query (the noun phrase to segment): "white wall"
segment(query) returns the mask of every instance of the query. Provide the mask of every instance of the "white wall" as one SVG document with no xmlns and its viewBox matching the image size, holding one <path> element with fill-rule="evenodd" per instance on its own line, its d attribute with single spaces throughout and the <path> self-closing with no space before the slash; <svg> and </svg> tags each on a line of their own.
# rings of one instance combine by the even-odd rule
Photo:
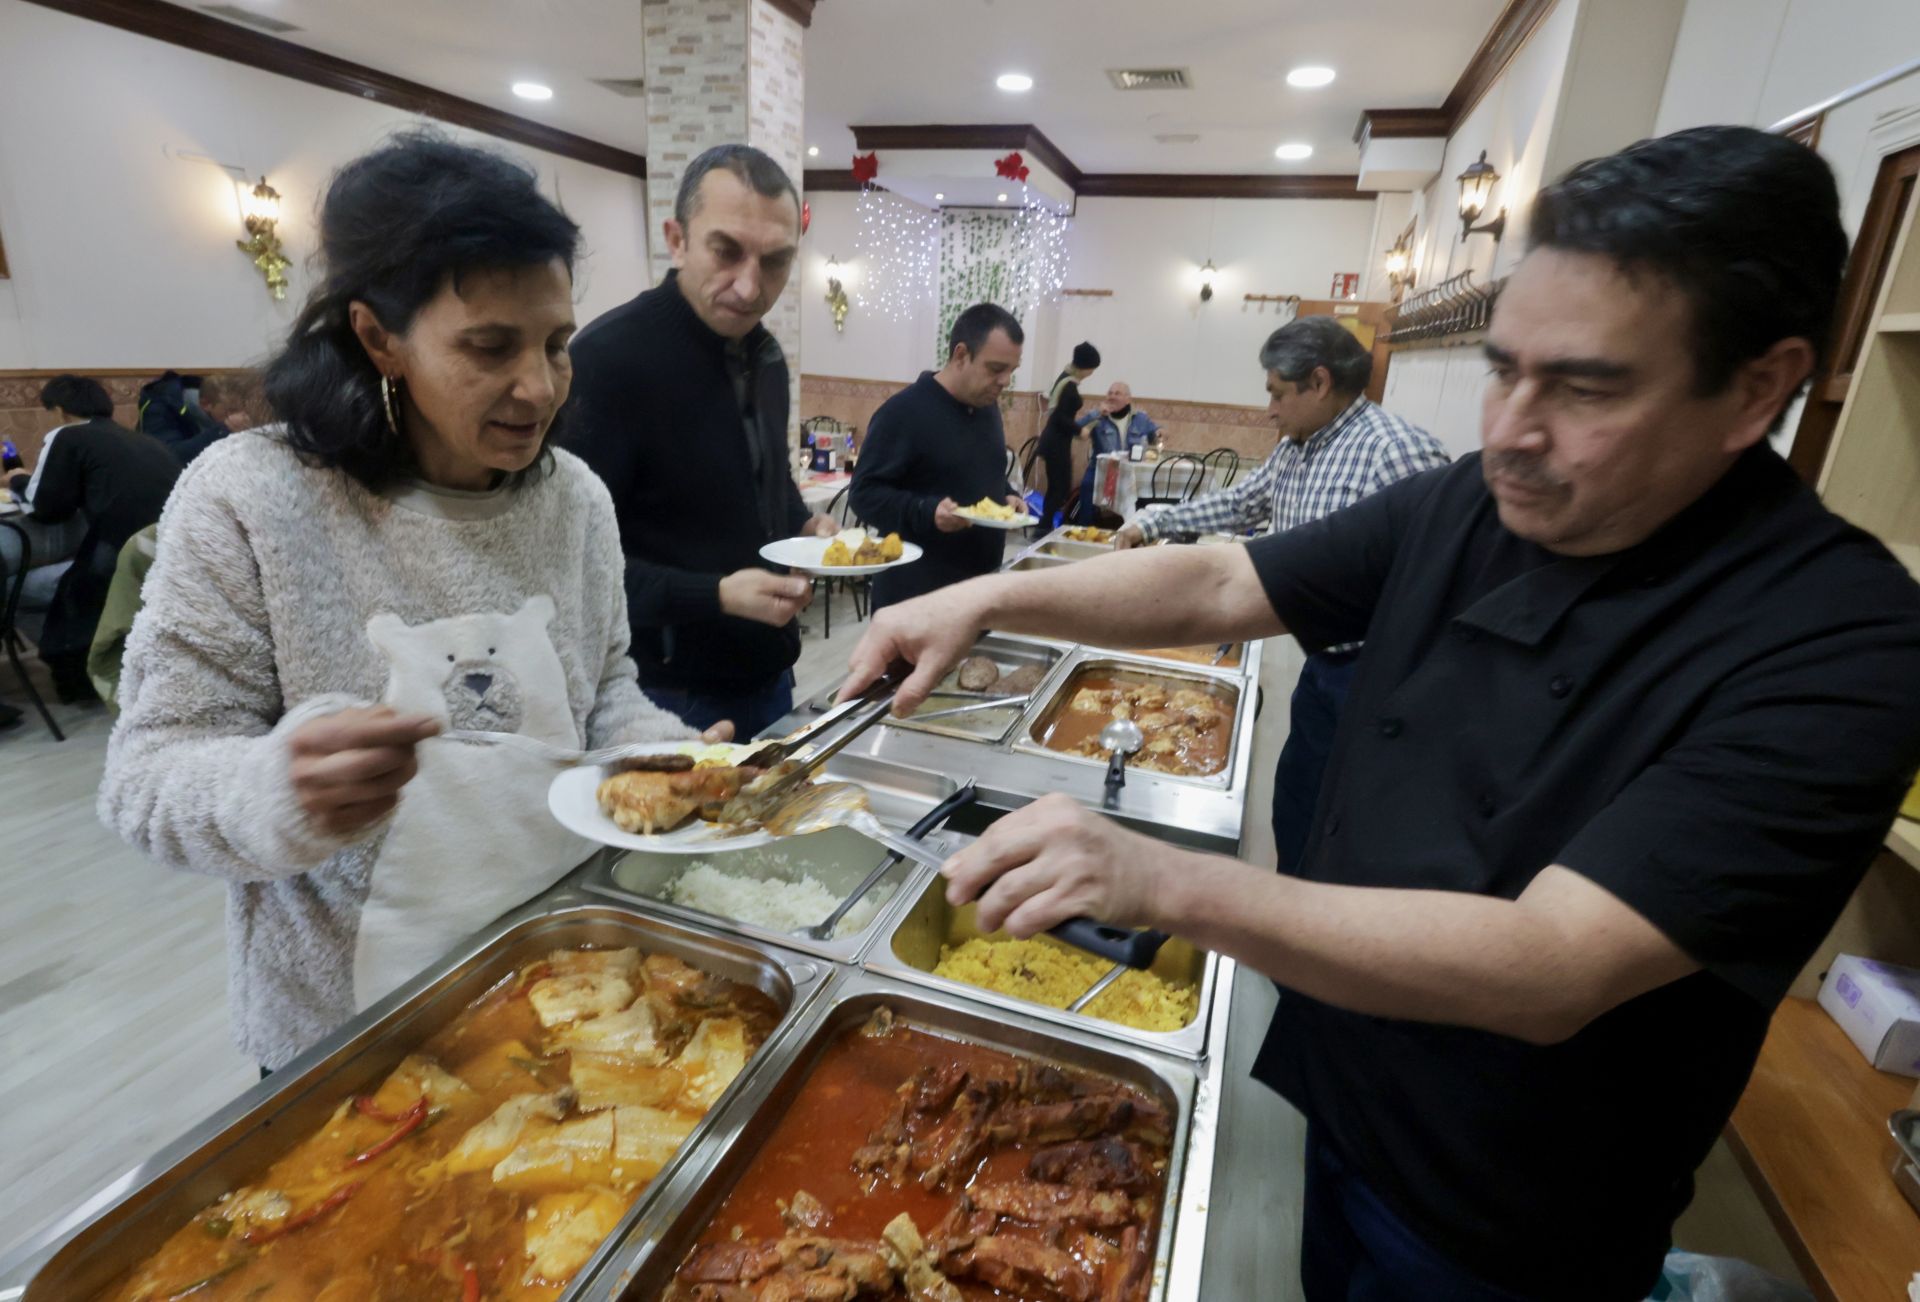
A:
<svg viewBox="0 0 1920 1302">
<path fill-rule="evenodd" d="M 314 208 L 332 170 L 421 118 L 15 0 L 0 0 L 0 223 L 13 279 L 0 281 L 0 369 L 232 366 L 258 361 L 277 344 L 311 282 L 306 263 L 314 248 Z M 539 168 L 542 186 L 583 226 L 587 251 L 576 290 L 582 322 L 641 291 L 647 283 L 644 190 L 641 180 L 450 128 L 460 139 L 512 153 Z M 234 240 L 242 235 L 234 180 L 217 166 L 181 157 L 198 154 L 267 176 L 283 196 L 282 235 L 294 264 L 287 301 L 276 303 Z"/>
<path fill-rule="evenodd" d="M 1376 239 L 1375 203 L 1355 200 L 1212 200 L 1087 198 L 1080 200 L 1069 240 L 1069 288 L 1113 290 L 1111 298 L 1065 298 L 1028 321 L 1026 358 L 1015 384 L 1022 388 L 1044 387 L 1065 363 L 1074 343 L 1093 341 L 1105 358 L 1095 385 L 1123 378 L 1140 394 L 1166 399 L 1258 405 L 1265 401 L 1256 353 L 1267 334 L 1286 319 L 1276 306 L 1244 303 L 1246 292 L 1327 298 L 1335 272 L 1366 273 L 1405 220 L 1403 214 L 1383 239 Z M 803 370 L 811 374 L 907 380 L 932 364 L 933 304 L 911 322 L 894 323 L 854 306 L 843 334 L 836 335 L 824 300 L 826 259 L 834 254 L 853 277 L 865 271 L 854 257 L 857 195 L 810 195 L 813 217 L 802 260 Z M 1198 268 L 1210 256 L 1219 269 L 1211 302 L 1200 303 Z M 1394 212 L 1405 213 L 1405 200 L 1396 198 Z"/>
<path fill-rule="evenodd" d="M 1768 126 L 1920 55 L 1920 2 L 1898 0 L 1689 0 L 1657 118 L 1659 133 L 1716 122 Z M 1857 231 L 1881 156 L 1872 134 L 1877 123 L 1920 102 L 1920 74 L 1890 84 L 1827 113 L 1817 148 L 1836 171 L 1848 231 Z"/>
</svg>

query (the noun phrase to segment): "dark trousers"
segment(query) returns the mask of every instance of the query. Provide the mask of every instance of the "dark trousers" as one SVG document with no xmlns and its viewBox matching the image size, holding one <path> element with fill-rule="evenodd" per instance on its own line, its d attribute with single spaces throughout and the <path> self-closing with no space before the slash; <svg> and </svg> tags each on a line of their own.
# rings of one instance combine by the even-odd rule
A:
<svg viewBox="0 0 1920 1302">
<path fill-rule="evenodd" d="M 1056 514 L 1064 508 L 1072 487 L 1072 447 L 1070 443 L 1051 446 L 1043 442 L 1039 452 L 1047 474 L 1041 517 L 1041 529 L 1051 529 L 1056 522 Z"/>
<path fill-rule="evenodd" d="M 1310 1126 L 1307 1138 L 1300 1277 L 1307 1302 L 1504 1302 L 1524 1302 L 1518 1295 L 1480 1280 L 1451 1261 L 1415 1234 L 1371 1189 L 1357 1178 Z"/>
<path fill-rule="evenodd" d="M 1273 800 L 1273 820 L 1277 865 L 1281 871 L 1295 872 L 1303 860 L 1308 836 L 1340 716 L 1356 670 L 1359 652 L 1308 655 L 1292 697 L 1290 730 L 1276 769 Z"/>
<path fill-rule="evenodd" d="M 764 686 L 741 692 L 704 692 L 654 685 L 641 685 L 645 694 L 660 707 L 677 715 L 689 726 L 703 731 L 721 720 L 732 720 L 736 740 L 743 742 L 754 738 L 793 709 L 793 677 L 790 671 L 784 671 Z"/>
</svg>

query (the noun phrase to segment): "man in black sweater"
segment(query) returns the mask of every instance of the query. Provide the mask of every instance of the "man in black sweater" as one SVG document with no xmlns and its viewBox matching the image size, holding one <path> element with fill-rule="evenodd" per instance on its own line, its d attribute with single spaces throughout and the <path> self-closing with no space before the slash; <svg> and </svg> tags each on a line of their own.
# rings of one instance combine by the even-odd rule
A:
<svg viewBox="0 0 1920 1302">
<path fill-rule="evenodd" d="M 111 397 L 97 381 L 65 374 L 49 382 L 41 392 L 41 404 L 63 422 L 45 438 L 35 470 L 12 473 L 8 487 L 30 508 L 33 520 L 60 524 L 82 511 L 88 528 L 72 561 L 55 590 L 39 643 L 40 658 L 48 665 L 58 697 L 66 703 L 98 699 L 85 672 L 85 661 L 121 548 L 133 534 L 157 521 L 181 468 L 164 444 L 114 423 Z"/>
<path fill-rule="evenodd" d="M 950 332 L 948 360 L 940 372 L 924 372 L 915 383 L 886 401 L 872 416 L 853 475 L 849 500 L 854 513 L 869 526 L 897 533 L 925 549 L 919 562 L 876 575 L 872 591 L 875 610 L 996 569 L 1001 563 L 1006 533 L 976 526 L 958 510 L 984 499 L 1003 500 L 1022 513 L 1026 508 L 1008 484 L 1005 434 L 997 401 L 1020 363 L 1024 334 L 1016 317 L 996 305 L 982 302 L 961 312 Z"/>
<path fill-rule="evenodd" d="M 712 148 L 687 166 L 665 234 L 675 267 L 659 285 L 590 323 L 570 346 L 575 370 L 565 443 L 599 474 L 611 491 L 622 540 L 633 654 L 647 694 L 697 729 L 730 719 L 744 740 L 789 712 L 800 639 L 796 619 L 811 597 L 811 581 L 769 568 L 757 555 L 764 543 L 798 534 L 833 532 L 830 518 L 810 515 L 791 477 L 787 436 L 789 381 L 784 353 L 761 321 L 785 287 L 799 243 L 799 199 L 789 178 L 769 156 L 742 144 Z"/>
</svg>

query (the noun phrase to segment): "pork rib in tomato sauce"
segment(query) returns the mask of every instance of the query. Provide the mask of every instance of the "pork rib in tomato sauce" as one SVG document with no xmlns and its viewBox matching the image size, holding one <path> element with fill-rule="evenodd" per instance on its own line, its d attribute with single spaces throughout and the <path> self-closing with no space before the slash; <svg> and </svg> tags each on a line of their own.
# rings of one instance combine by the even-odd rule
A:
<svg viewBox="0 0 1920 1302">
<path fill-rule="evenodd" d="M 1171 1116 L 1163 1104 L 1132 1085 L 912 1029 L 883 1008 L 866 1027 L 843 1035 L 825 1050 L 786 1112 L 686 1258 L 665 1295 L 672 1302 L 739 1302 L 818 1297 L 947 1302 L 1012 1299 L 1052 1302 L 1143 1302 L 1150 1289 L 1154 1239 L 1166 1192 Z"/>
</svg>

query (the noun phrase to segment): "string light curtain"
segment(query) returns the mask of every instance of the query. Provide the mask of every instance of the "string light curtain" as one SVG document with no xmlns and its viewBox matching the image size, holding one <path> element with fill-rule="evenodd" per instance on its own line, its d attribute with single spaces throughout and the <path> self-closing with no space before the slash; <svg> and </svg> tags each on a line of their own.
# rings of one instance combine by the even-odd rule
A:
<svg viewBox="0 0 1920 1302">
<path fill-rule="evenodd" d="M 956 317 L 967 307 L 983 301 L 997 303 L 1026 324 L 1041 303 L 1057 301 L 1066 282 L 1068 266 L 1067 238 L 1071 222 L 1067 217 L 1038 202 L 1023 183 L 1018 209 L 948 209 L 941 214 L 939 225 L 939 311 L 934 342 L 935 355 L 944 360 L 946 339 Z"/>
<path fill-rule="evenodd" d="M 856 209 L 858 220 L 854 250 L 861 261 L 861 275 L 854 289 L 854 301 L 864 310 L 872 309 L 892 321 L 907 321 L 933 297 L 939 245 L 939 221 L 932 211 L 883 189 L 868 186 L 861 191 Z"/>
</svg>

